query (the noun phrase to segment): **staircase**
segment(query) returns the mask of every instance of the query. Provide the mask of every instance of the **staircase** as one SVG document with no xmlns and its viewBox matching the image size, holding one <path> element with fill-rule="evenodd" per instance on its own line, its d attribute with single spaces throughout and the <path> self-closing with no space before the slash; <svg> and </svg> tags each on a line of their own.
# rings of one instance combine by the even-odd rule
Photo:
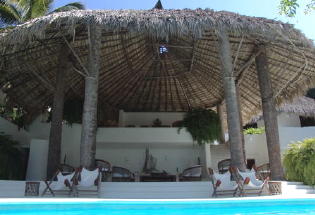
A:
<svg viewBox="0 0 315 215">
<path fill-rule="evenodd" d="M 315 190 L 314 187 L 306 185 L 305 185 L 301 182 L 288 182 L 284 181 L 286 182 L 282 182 L 282 195 L 289 196 L 298 196 L 308 194 L 315 194 Z"/>
</svg>

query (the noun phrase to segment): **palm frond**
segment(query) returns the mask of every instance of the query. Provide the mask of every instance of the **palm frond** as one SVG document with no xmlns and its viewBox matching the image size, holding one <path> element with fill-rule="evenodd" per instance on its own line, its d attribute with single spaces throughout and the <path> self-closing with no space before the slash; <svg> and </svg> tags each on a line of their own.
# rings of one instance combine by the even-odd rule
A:
<svg viewBox="0 0 315 215">
<path fill-rule="evenodd" d="M 51 13 L 58 12 L 68 11 L 73 10 L 80 10 L 85 9 L 85 7 L 82 3 L 78 2 L 73 2 L 58 8 L 52 11 Z"/>
<path fill-rule="evenodd" d="M 30 18 L 32 19 L 38 17 L 46 15 L 47 13 L 50 9 L 52 5 L 53 1 L 54 0 L 28 0 L 31 2 L 30 9 L 31 14 Z"/>
<path fill-rule="evenodd" d="M 21 12 L 18 8 L 17 5 L 8 3 L 4 2 L 6 1 L 1 1 L 0 4 L 0 20 L 5 23 L 8 24 L 13 24 L 20 23 L 21 19 Z"/>
</svg>

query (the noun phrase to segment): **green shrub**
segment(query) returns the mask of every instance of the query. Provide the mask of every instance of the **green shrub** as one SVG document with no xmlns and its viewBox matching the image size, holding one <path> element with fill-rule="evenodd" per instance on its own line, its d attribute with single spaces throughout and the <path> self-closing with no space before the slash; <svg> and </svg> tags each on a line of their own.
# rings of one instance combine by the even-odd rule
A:
<svg viewBox="0 0 315 215">
<path fill-rule="evenodd" d="M 263 134 L 265 132 L 265 128 L 263 127 L 259 127 L 261 128 L 250 128 L 246 129 L 243 131 L 245 135 L 250 134 Z"/>
<path fill-rule="evenodd" d="M 306 140 L 296 142 L 290 145 L 286 151 L 284 155 L 283 162 L 285 169 L 286 178 L 291 181 L 301 181 L 309 185 L 315 185 L 315 138 L 305 139 Z"/>
</svg>

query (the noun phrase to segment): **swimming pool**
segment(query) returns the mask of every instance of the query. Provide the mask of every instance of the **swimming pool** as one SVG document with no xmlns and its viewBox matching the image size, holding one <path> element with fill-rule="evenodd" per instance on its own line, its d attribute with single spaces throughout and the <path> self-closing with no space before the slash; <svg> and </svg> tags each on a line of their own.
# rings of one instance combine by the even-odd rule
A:
<svg viewBox="0 0 315 215">
<path fill-rule="evenodd" d="M 179 201 L 108 201 L 74 202 L 64 202 L 60 201 L 50 202 L 20 202 L 0 203 L 0 214 L 17 215 L 70 215 L 140 215 L 199 215 L 212 214 L 229 215 L 233 214 L 241 215 L 282 214 L 315 214 L 315 199 L 258 199 L 250 200 L 245 199 L 241 200 L 221 200 Z"/>
</svg>

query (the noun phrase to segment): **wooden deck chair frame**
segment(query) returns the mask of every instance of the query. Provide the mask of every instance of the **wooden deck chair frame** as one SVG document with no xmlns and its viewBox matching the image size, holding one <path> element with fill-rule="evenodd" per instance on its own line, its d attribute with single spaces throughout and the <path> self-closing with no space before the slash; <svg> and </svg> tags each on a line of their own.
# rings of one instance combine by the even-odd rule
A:
<svg viewBox="0 0 315 215">
<path fill-rule="evenodd" d="M 263 180 L 263 182 L 261 186 L 257 186 L 257 188 L 253 187 L 252 187 L 248 189 L 245 187 L 250 183 L 251 179 L 248 177 L 247 177 L 243 179 L 241 175 L 238 173 L 236 173 L 240 176 L 237 176 L 242 178 L 242 180 L 240 184 L 239 182 L 239 187 L 240 191 L 239 196 L 246 196 L 246 194 L 255 195 L 256 195 L 260 196 L 265 188 L 270 194 L 270 192 L 268 186 L 269 177 Z"/>
<path fill-rule="evenodd" d="M 106 181 L 106 180 L 110 175 L 112 171 L 112 166 L 110 162 L 100 159 L 95 159 L 95 166 L 98 168 L 100 168 L 101 174 L 101 181 Z"/>
<path fill-rule="evenodd" d="M 68 192 L 69 197 L 71 195 L 73 190 L 72 191 L 71 181 L 65 180 L 65 188 L 67 188 L 68 189 L 58 190 L 53 190 L 51 187 L 52 183 L 57 180 L 57 175 L 60 173 L 67 173 L 67 174 L 71 173 L 70 170 L 74 170 L 71 172 L 74 172 L 75 168 L 72 167 L 72 166 L 64 164 L 63 164 L 59 166 L 58 169 L 52 177 L 48 180 L 44 180 L 46 187 L 42 193 L 41 196 L 44 196 L 47 192 L 48 190 L 51 194 L 51 195 L 55 197 L 55 193 L 63 193 Z M 73 177 L 75 177 L 74 175 Z M 67 171 L 64 171 L 65 170 Z"/>
<path fill-rule="evenodd" d="M 209 177 L 213 187 L 213 192 L 212 197 L 217 197 L 219 195 L 233 195 L 234 198 L 239 190 L 239 186 L 238 181 L 236 181 L 237 185 L 235 189 L 219 190 L 218 189 L 221 184 L 221 182 L 222 181 L 218 180 L 215 182 L 214 176 L 214 172 L 212 168 L 208 168 Z M 232 176 L 232 173 L 230 169 L 229 168 L 229 172 L 230 172 Z"/>
<path fill-rule="evenodd" d="M 112 169 L 112 181 L 115 182 L 133 182 L 135 181 L 135 177 L 134 173 L 129 170 L 129 169 L 122 167 L 117 166 L 113 166 Z M 115 176 L 116 170 L 118 173 L 122 173 L 123 172 L 129 176 L 120 176 L 122 177 Z"/>
<path fill-rule="evenodd" d="M 101 169 L 99 168 L 98 167 L 90 171 L 93 171 L 97 169 L 98 169 L 98 175 L 94 182 L 94 185 L 96 189 L 85 189 L 79 188 L 79 181 L 81 181 L 81 172 L 83 168 L 84 167 L 81 167 L 77 169 L 74 179 L 74 182 L 72 188 L 73 191 L 75 196 L 78 197 L 80 193 L 95 193 L 96 195 L 100 195 L 99 194 L 101 183 L 102 176 L 101 175 Z"/>
<path fill-rule="evenodd" d="M 257 167 L 255 167 L 255 170 L 257 174 L 257 176 L 260 180 L 264 180 L 271 176 L 270 171 L 270 164 L 268 163 L 266 163 Z"/>
<path fill-rule="evenodd" d="M 200 165 L 196 165 L 191 167 L 190 167 L 183 170 L 183 171 L 179 176 L 179 180 L 182 181 L 201 181 L 202 177 L 202 166 Z M 199 169 L 200 171 L 200 175 L 198 176 L 185 176 L 185 173 L 191 171 L 195 169 Z"/>
</svg>

